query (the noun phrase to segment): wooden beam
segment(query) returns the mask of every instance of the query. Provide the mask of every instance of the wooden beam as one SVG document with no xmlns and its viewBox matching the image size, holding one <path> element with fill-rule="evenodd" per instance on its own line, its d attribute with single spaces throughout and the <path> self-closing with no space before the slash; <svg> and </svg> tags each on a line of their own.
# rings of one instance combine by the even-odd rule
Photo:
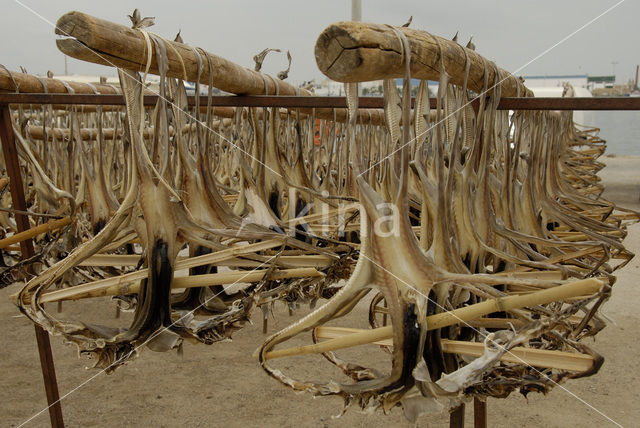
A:
<svg viewBox="0 0 640 428">
<path fill-rule="evenodd" d="M 404 77 L 404 58 L 402 44 L 391 26 L 377 24 L 347 21 L 335 23 L 326 28 L 318 37 L 315 47 L 315 56 L 318 67 L 327 77 L 340 82 L 361 82 Z M 407 37 L 411 51 L 411 74 L 413 78 L 439 81 L 441 73 L 441 60 L 454 85 L 463 86 L 465 70 L 465 54 L 471 63 L 467 87 L 480 94 L 483 90 L 485 70 L 488 74 L 489 86 L 500 85 L 503 97 L 522 96 L 534 96 L 520 80 L 506 71 L 497 67 L 474 51 L 466 48 L 453 41 L 422 31 L 409 28 L 395 27 Z"/>
<path fill-rule="evenodd" d="M 0 67 L 0 92 L 40 93 L 63 94 L 69 93 L 68 86 L 72 89 L 74 94 L 92 94 L 96 93 L 103 94 L 120 94 L 121 92 L 118 85 L 114 86 L 110 85 L 97 83 L 90 85 L 86 83 L 66 81 L 60 79 L 44 77 L 40 77 L 20 72 L 10 71 Z"/>
<path fill-rule="evenodd" d="M 56 40 L 57 48 L 65 54 L 77 59 L 109 66 L 114 66 L 137 71 L 146 71 L 147 45 L 143 32 L 75 11 L 66 14 L 59 18 L 56 25 L 56 34 L 68 37 Z M 222 57 L 182 43 L 166 40 L 167 47 L 168 67 L 167 76 L 208 85 L 212 81 L 215 87 L 229 93 L 244 95 L 258 95 L 311 96 L 311 92 L 274 77 L 237 64 Z M 382 110 L 369 110 L 359 109 L 359 121 L 365 123 L 384 124 L 384 115 Z M 322 108 L 315 111 L 316 117 L 333 121 L 334 109 Z M 152 49 L 149 73 L 159 74 L 155 50 Z M 340 109 L 335 112 L 338 121 L 346 121 L 346 109 Z M 208 62 L 211 61 L 213 73 L 211 81 Z M 199 73 L 199 54 L 204 66 Z M 311 108 L 301 110 L 307 114 L 311 113 Z"/>
<path fill-rule="evenodd" d="M 75 11 L 61 16 L 57 21 L 55 33 L 66 38 L 56 40 L 56 45 L 61 52 L 74 58 L 108 66 L 114 66 L 142 72 L 147 68 L 146 60 L 148 56 L 146 40 L 141 31 Z M 215 87 L 227 92 L 237 94 L 267 95 L 276 94 L 276 84 L 280 95 L 297 95 L 296 88 L 289 83 L 234 63 L 217 55 L 200 50 L 200 58 L 204 64 L 201 75 L 198 77 L 198 54 L 187 44 L 166 40 L 169 69 L 166 75 L 192 82 L 199 81 L 204 84 L 209 84 L 211 77 Z M 159 74 L 155 50 L 151 51 L 150 73 Z M 208 59 L 212 62 L 213 76 L 209 76 Z M 301 93 L 308 94 L 306 90 L 300 89 Z"/>
</svg>

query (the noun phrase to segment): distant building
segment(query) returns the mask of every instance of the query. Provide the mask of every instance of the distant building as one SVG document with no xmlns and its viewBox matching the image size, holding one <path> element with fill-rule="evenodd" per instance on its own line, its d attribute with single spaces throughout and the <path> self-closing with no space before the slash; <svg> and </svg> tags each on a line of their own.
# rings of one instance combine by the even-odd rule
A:
<svg viewBox="0 0 640 428">
<path fill-rule="evenodd" d="M 54 75 L 53 77 L 56 79 L 72 82 L 95 84 L 103 83 L 115 85 L 119 87 L 120 82 L 118 77 L 105 77 L 90 75 Z"/>
<path fill-rule="evenodd" d="M 314 85 L 314 93 L 318 96 L 344 96 L 344 83 L 338 82 L 328 79 L 324 79 L 324 80 Z M 382 81 L 359 82 L 360 95 L 365 96 L 382 96 Z"/>
<path fill-rule="evenodd" d="M 524 84 L 528 87 L 562 87 L 563 83 L 567 82 L 575 88 L 587 88 L 589 76 L 585 74 L 583 75 L 546 75 L 524 76 Z"/>
<path fill-rule="evenodd" d="M 55 79 L 71 82 L 94 84 L 106 84 L 115 86 L 119 88 L 120 86 L 119 78 L 112 76 L 108 77 L 92 75 L 53 75 Z M 149 89 L 158 91 L 160 78 L 154 75 L 147 75 L 146 85 Z M 186 82 L 186 86 L 190 83 Z"/>
<path fill-rule="evenodd" d="M 588 76 L 588 89 L 590 90 L 604 88 L 613 88 L 615 84 L 615 75 L 607 75 L 603 76 Z"/>
</svg>

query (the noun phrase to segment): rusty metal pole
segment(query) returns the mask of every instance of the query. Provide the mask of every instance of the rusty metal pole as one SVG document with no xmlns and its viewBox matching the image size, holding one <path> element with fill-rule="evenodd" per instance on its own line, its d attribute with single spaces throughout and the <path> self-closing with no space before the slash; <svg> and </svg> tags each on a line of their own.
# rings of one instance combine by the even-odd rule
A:
<svg viewBox="0 0 640 428">
<path fill-rule="evenodd" d="M 464 428 L 465 410 L 465 404 L 461 404 L 451 412 L 450 415 L 450 428 Z"/>
<path fill-rule="evenodd" d="M 24 193 L 23 185 L 14 138 L 10 110 L 7 104 L 0 104 L 0 138 L 8 175 L 10 180 L 10 188 L 14 210 L 27 211 Z M 53 358 L 50 345 L 49 334 L 36 324 L 35 331 L 47 399 L 51 425 L 54 428 L 63 428 L 64 424 L 60 402 Z M 20 242 L 22 259 L 31 258 L 35 253 L 31 238 Z M 29 222 L 27 216 L 16 212 L 15 216 L 18 232 L 29 230 Z"/>
<path fill-rule="evenodd" d="M 482 400 L 474 396 L 474 428 L 487 428 L 487 405 L 486 400 Z"/>
</svg>

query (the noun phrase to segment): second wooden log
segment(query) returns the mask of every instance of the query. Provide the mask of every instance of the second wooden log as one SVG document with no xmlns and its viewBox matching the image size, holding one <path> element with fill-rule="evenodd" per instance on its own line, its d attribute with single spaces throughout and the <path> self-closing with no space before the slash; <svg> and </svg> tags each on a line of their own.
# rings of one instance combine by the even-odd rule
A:
<svg viewBox="0 0 640 428">
<path fill-rule="evenodd" d="M 368 23 L 347 21 L 332 24 L 323 31 L 318 38 L 315 47 L 315 56 L 318 67 L 327 77 L 340 82 L 355 82 L 370 81 L 404 77 L 404 56 L 401 42 L 391 26 Z M 483 91 L 485 71 L 488 75 L 489 88 L 500 84 L 503 97 L 534 96 L 518 78 L 499 68 L 474 51 L 464 47 L 455 42 L 423 31 L 402 27 L 396 27 L 407 37 L 411 50 L 411 73 L 413 78 L 438 81 L 442 70 L 441 62 L 451 78 L 451 83 L 462 87 L 465 73 L 465 57 L 470 61 L 470 70 L 468 80 L 468 88 L 478 93 Z"/>
</svg>

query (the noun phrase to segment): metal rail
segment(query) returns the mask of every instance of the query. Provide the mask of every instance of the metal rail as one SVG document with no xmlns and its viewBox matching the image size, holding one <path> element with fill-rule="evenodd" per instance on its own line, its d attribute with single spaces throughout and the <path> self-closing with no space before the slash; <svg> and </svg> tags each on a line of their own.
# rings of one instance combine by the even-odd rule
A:
<svg viewBox="0 0 640 428">
<path fill-rule="evenodd" d="M 515 97 L 501 99 L 497 109 L 522 110 L 640 110 L 640 97 L 546 98 L 530 98 Z M 213 106 L 230 107 L 274 107 L 297 108 L 347 108 L 346 97 L 308 96 L 213 96 L 211 101 Z M 124 105 L 124 95 L 96 94 L 59 94 L 29 93 L 0 93 L 0 104 L 41 104 Z M 384 102 L 382 97 L 359 97 L 359 108 L 383 108 Z M 154 95 L 144 95 L 144 105 L 153 105 L 157 102 L 158 96 Z M 206 106 L 208 102 L 207 96 L 200 96 L 200 105 Z M 195 105 L 195 97 L 191 95 L 188 99 L 190 105 Z M 431 99 L 432 107 L 435 107 L 435 99 Z"/>
</svg>

